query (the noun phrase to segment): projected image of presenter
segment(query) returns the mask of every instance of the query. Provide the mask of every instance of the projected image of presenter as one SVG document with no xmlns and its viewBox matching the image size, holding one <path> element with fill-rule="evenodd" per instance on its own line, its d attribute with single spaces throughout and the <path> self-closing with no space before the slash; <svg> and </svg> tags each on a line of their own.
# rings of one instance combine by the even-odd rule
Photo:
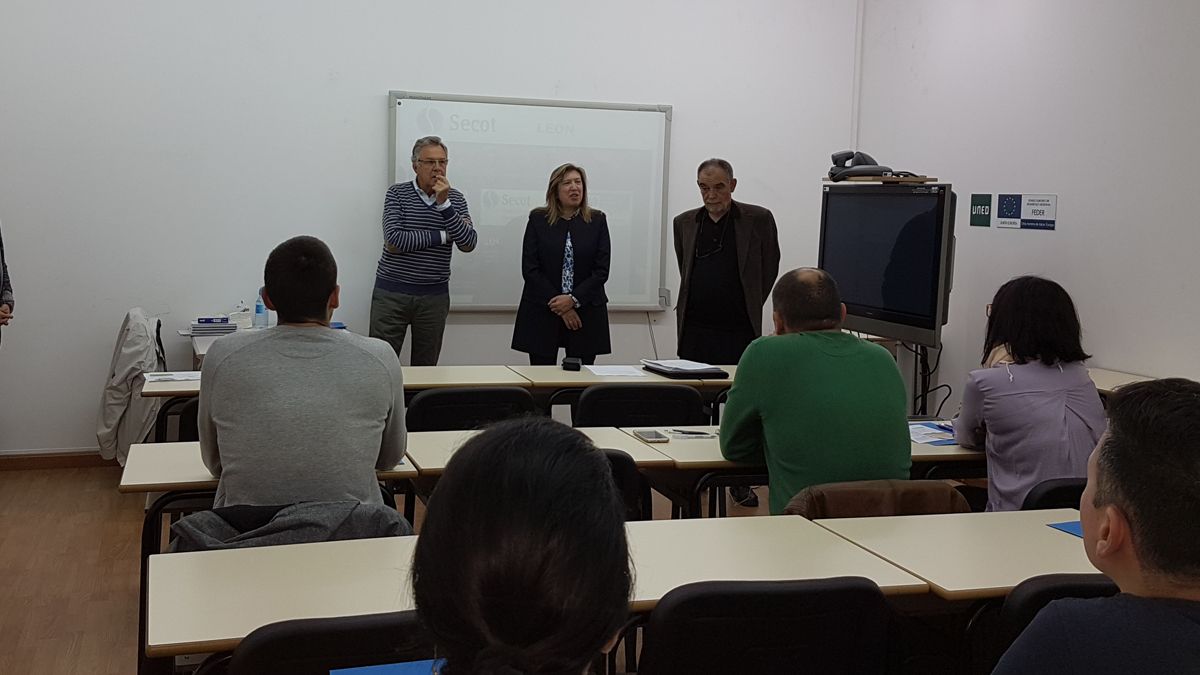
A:
<svg viewBox="0 0 1200 675">
<path fill-rule="evenodd" d="M 524 285 L 515 323 L 512 348 L 528 354 L 531 365 L 555 365 L 560 347 L 568 356 L 580 358 L 584 364 L 594 364 L 596 355 L 611 353 L 605 285 L 608 278 L 611 244 L 605 213 L 588 206 L 586 173 L 583 168 L 572 164 L 565 164 L 552 171 L 546 195 L 546 205 L 530 212 L 524 236 L 521 261 Z"/>
<path fill-rule="evenodd" d="M 415 141 L 411 157 L 415 179 L 391 185 L 386 194 L 382 222 L 384 243 L 372 296 L 369 335 L 387 341 L 399 356 L 410 325 L 412 329 L 411 365 L 437 365 L 450 303 L 449 288 L 450 264 L 453 246 L 467 253 L 475 249 L 477 238 L 465 198 L 447 179 L 448 149 L 438 136 L 426 136 Z"/>
</svg>

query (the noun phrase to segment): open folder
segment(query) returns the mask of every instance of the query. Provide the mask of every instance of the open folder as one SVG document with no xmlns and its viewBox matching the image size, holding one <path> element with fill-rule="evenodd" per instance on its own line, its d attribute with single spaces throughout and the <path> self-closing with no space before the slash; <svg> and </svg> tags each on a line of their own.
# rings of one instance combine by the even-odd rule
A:
<svg viewBox="0 0 1200 675">
<path fill-rule="evenodd" d="M 645 370 L 673 379 L 728 379 L 728 373 L 718 367 L 703 363 L 682 359 L 666 359 L 660 360 L 642 359 L 641 362 Z"/>
</svg>

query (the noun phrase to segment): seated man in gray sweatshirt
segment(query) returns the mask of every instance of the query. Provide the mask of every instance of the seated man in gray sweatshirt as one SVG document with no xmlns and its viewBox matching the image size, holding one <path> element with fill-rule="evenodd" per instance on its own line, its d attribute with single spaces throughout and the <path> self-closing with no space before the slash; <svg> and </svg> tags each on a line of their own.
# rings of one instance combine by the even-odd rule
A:
<svg viewBox="0 0 1200 675">
<path fill-rule="evenodd" d="M 317 238 L 302 236 L 287 240 L 272 251 L 265 264 L 263 302 L 278 314 L 278 327 L 236 332 L 215 341 L 204 358 L 198 420 L 201 452 L 206 467 L 220 479 L 214 506 L 247 505 L 282 505 L 308 501 L 356 501 L 368 504 L 383 504 L 375 469 L 392 469 L 404 456 L 406 436 L 401 364 L 387 342 L 331 328 L 328 323 L 339 304 L 336 263 L 328 247 Z"/>
</svg>

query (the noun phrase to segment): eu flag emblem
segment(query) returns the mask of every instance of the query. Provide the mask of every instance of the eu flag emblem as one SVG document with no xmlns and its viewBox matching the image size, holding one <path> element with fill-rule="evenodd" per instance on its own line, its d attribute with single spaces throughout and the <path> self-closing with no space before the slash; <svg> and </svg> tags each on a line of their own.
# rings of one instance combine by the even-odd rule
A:
<svg viewBox="0 0 1200 675">
<path fill-rule="evenodd" d="M 1002 194 L 998 196 L 998 217 L 1004 219 L 1020 219 L 1021 215 L 1021 195 L 1015 194 Z"/>
</svg>

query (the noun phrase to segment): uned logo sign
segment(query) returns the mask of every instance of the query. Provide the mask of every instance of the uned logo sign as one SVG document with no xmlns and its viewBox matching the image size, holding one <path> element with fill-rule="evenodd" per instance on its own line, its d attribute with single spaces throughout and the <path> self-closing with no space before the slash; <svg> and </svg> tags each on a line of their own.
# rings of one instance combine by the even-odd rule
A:
<svg viewBox="0 0 1200 675">
<path fill-rule="evenodd" d="M 443 127 L 443 118 L 441 114 L 438 110 L 431 108 L 425 108 L 417 114 L 417 126 L 421 133 L 425 135 L 432 135 L 441 134 Z"/>
</svg>

